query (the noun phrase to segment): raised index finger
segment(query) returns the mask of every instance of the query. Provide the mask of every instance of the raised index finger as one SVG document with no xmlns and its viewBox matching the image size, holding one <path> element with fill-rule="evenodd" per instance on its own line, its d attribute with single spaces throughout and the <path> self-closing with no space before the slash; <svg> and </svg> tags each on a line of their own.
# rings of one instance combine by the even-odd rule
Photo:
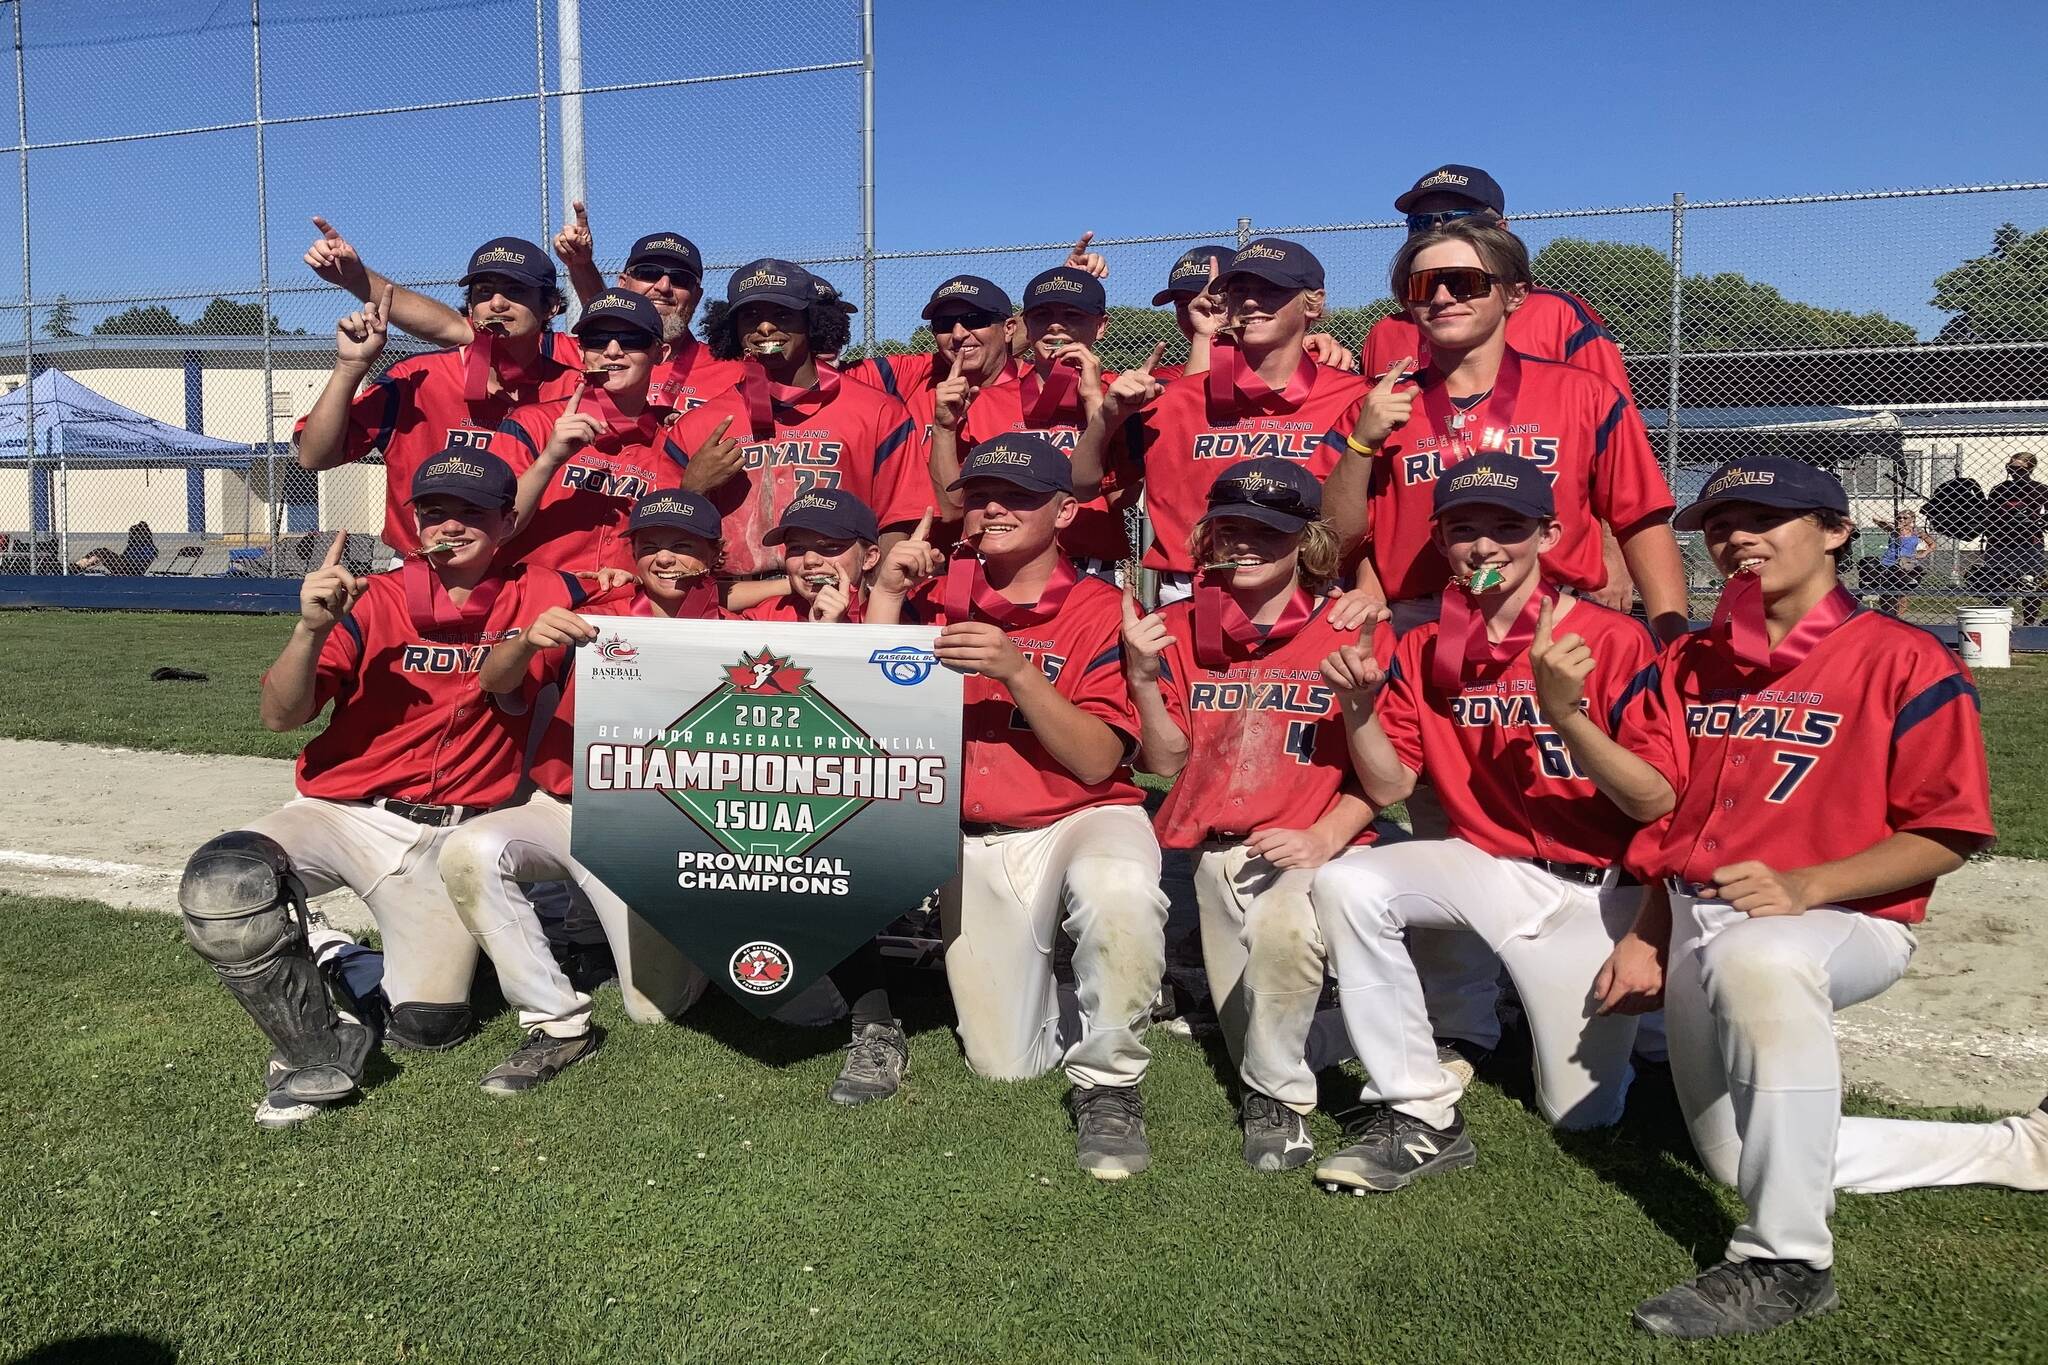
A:
<svg viewBox="0 0 2048 1365">
<path fill-rule="evenodd" d="M 1086 254 L 1090 243 L 1094 235 L 1092 229 L 1083 232 L 1077 240 L 1071 254 L 1075 256 L 1081 256 Z"/>
<path fill-rule="evenodd" d="M 314 215 L 311 219 L 313 224 L 326 240 L 331 241 L 340 240 L 341 236 L 328 220 L 318 215 Z"/>
<path fill-rule="evenodd" d="M 962 377 L 965 365 L 964 348 L 956 347 L 953 356 L 948 378 L 955 379 Z"/>
<path fill-rule="evenodd" d="M 1126 626 L 1135 625 L 1140 619 L 1140 611 L 1133 592 L 1128 586 L 1122 590 L 1122 603 L 1123 619 Z"/>
<path fill-rule="evenodd" d="M 1554 610 L 1553 599 L 1545 596 L 1541 602 L 1538 620 L 1531 647 L 1533 651 L 1547 649 L 1551 643 L 1554 620 Z"/>
<path fill-rule="evenodd" d="M 908 538 L 911 542 L 922 543 L 927 542 L 934 517 L 935 508 L 927 507 L 913 532 Z"/>
<path fill-rule="evenodd" d="M 585 203 L 580 200 L 572 200 L 572 209 L 578 226 L 588 230 L 588 217 Z"/>
<path fill-rule="evenodd" d="M 348 533 L 344 528 L 336 531 L 322 563 L 322 568 L 334 568 L 340 564 Z"/>
<path fill-rule="evenodd" d="M 1389 367 L 1376 386 L 1377 391 L 1391 393 L 1403 376 L 1407 373 L 1414 362 L 1414 358 L 1410 356 Z"/>
<path fill-rule="evenodd" d="M 1155 344 L 1150 355 L 1139 368 L 1139 372 L 1149 376 L 1154 368 L 1162 360 L 1168 345 L 1162 341 Z"/>
</svg>

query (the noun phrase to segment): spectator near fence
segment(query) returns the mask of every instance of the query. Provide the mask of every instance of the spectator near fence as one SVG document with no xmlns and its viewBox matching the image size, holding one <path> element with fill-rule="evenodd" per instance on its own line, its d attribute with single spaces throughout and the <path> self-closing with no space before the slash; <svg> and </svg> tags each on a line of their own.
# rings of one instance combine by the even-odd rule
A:
<svg viewBox="0 0 2048 1365">
<path fill-rule="evenodd" d="M 2038 458 L 2029 452 L 2016 452 L 2007 462 L 2008 478 L 1992 487 L 1987 494 L 1984 526 L 1983 591 L 1990 597 L 2008 600 L 2018 595 L 2023 624 L 2033 626 L 2041 611 L 2041 583 L 2044 571 L 2043 529 L 2048 520 L 2048 487 L 2034 478 Z"/>
<path fill-rule="evenodd" d="M 1918 585 L 1934 549 L 1934 536 L 1919 527 L 1915 512 L 1901 509 L 1893 521 L 1878 520 L 1875 524 L 1889 534 L 1885 550 L 1873 561 L 1866 560 L 1863 565 L 1862 584 L 1867 592 L 1875 592 L 1877 610 L 1896 616 L 1903 597 Z"/>
</svg>

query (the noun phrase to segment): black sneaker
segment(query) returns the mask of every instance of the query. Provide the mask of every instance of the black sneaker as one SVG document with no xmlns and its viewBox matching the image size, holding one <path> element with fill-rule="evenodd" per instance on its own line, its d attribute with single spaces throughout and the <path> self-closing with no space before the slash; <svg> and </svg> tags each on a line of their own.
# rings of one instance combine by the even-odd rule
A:
<svg viewBox="0 0 2048 1365">
<path fill-rule="evenodd" d="M 1345 1136 L 1351 1143 L 1318 1165 L 1313 1178 L 1331 1192 L 1393 1192 L 1426 1175 L 1475 1165 L 1477 1151 L 1467 1132 L 1461 1114 L 1454 1111 L 1451 1123 L 1440 1130 L 1387 1105 L 1370 1105 L 1347 1128 Z"/>
<path fill-rule="evenodd" d="M 1077 1086 L 1070 1092 L 1070 1102 L 1077 1126 L 1077 1164 L 1087 1173 L 1100 1180 L 1120 1180 L 1149 1168 L 1151 1151 L 1145 1134 L 1142 1097 L 1135 1086 Z"/>
<path fill-rule="evenodd" d="M 508 1096 L 525 1093 L 553 1078 L 566 1068 L 594 1052 L 601 1042 L 601 1031 L 594 1027 L 582 1034 L 570 1037 L 553 1037 L 538 1027 L 532 1030 L 511 1057 L 484 1077 L 480 1084 L 485 1093 Z"/>
<path fill-rule="evenodd" d="M 846 1050 L 847 1056 L 837 1077 L 828 1091 L 828 1099 L 835 1104 L 853 1106 L 891 1097 L 896 1094 L 909 1065 L 907 1039 L 899 1021 L 856 1026 Z"/>
<path fill-rule="evenodd" d="M 558 955 L 559 966 L 574 991 L 592 995 L 602 986 L 616 981 L 618 973 L 614 955 L 608 943 L 585 945 L 571 945 Z"/>
<path fill-rule="evenodd" d="M 1252 1091 L 1246 1093 L 1241 1115 L 1243 1138 L 1242 1154 L 1245 1162 L 1255 1170 L 1269 1172 L 1292 1170 L 1305 1164 L 1314 1156 L 1314 1145 L 1302 1115 L 1275 1099 L 1260 1092 Z"/>
<path fill-rule="evenodd" d="M 1761 1333 L 1794 1321 L 1831 1311 L 1840 1305 L 1830 1269 L 1816 1269 L 1800 1261 L 1756 1260 L 1722 1262 L 1687 1282 L 1639 1304 L 1633 1314 L 1634 1324 L 1656 1335 L 1681 1338 L 1708 1338 Z"/>
<path fill-rule="evenodd" d="M 1440 1037 L 1436 1041 L 1438 1063 L 1458 1078 L 1461 1084 L 1467 1087 L 1473 1084 L 1477 1069 L 1485 1064 L 1491 1057 L 1491 1050 L 1461 1038 Z"/>
</svg>

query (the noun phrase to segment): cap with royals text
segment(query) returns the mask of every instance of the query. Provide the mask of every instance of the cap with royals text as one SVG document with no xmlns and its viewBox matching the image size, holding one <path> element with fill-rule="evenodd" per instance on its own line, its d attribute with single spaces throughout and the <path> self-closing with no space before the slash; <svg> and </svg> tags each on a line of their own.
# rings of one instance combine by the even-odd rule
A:
<svg viewBox="0 0 2048 1365">
<path fill-rule="evenodd" d="M 1419 199 L 1431 193 L 1445 193 L 1457 195 L 1498 214 L 1505 214 L 1505 195 L 1498 183 L 1485 171 L 1475 167 L 1458 164 L 1446 164 L 1432 170 L 1417 180 L 1413 186 L 1393 201 L 1396 212 L 1408 213 Z"/>
<path fill-rule="evenodd" d="M 1106 294 L 1100 279 L 1083 270 L 1062 266 L 1047 270 L 1033 277 L 1026 287 L 1022 302 L 1024 313 L 1043 306 L 1064 305 L 1092 315 L 1103 316 L 1107 313 Z"/>
<path fill-rule="evenodd" d="M 1671 525 L 1678 530 L 1697 530 L 1714 507 L 1734 503 L 1747 503 L 1794 511 L 1829 511 L 1846 516 L 1850 508 L 1843 485 L 1829 472 L 1798 460 L 1772 454 L 1737 458 L 1724 464 L 1708 479 L 1699 498 L 1675 514 Z"/>
<path fill-rule="evenodd" d="M 1321 484 L 1305 466 L 1284 458 L 1264 457 L 1240 461 L 1225 468 L 1211 486 L 1202 520 L 1220 516 L 1243 517 L 1289 533 L 1298 531 L 1320 516 L 1322 497 Z"/>
<path fill-rule="evenodd" d="M 1305 290 L 1321 290 L 1326 285 L 1322 263 L 1305 246 L 1285 239 L 1260 237 L 1237 250 L 1219 268 L 1219 281 L 1233 274 L 1248 274 L 1284 287 Z"/>
<path fill-rule="evenodd" d="M 701 256 L 698 248 L 690 239 L 672 232 L 660 232 L 637 238 L 624 261 L 627 269 L 639 264 L 648 263 L 679 267 L 701 279 L 702 271 Z"/>
<path fill-rule="evenodd" d="M 761 258 L 737 269 L 728 280 L 726 294 L 727 303 L 736 308 L 748 303 L 765 302 L 796 310 L 808 309 L 819 297 L 816 280 L 809 272 L 791 262 L 770 258 Z"/>
<path fill-rule="evenodd" d="M 1166 286 L 1152 297 L 1152 306 L 1160 306 L 1201 294 L 1208 288 L 1211 280 L 1211 261 L 1215 266 L 1217 278 L 1234 254 L 1234 248 L 1217 245 L 1203 245 L 1191 249 L 1178 258 L 1170 270 Z"/>
<path fill-rule="evenodd" d="M 721 534 L 722 517 L 709 499 L 698 493 L 668 488 L 646 494 L 635 503 L 629 516 L 628 533 L 656 527 L 679 529 L 699 536 L 707 541 L 716 542 Z"/>
<path fill-rule="evenodd" d="M 432 496 L 450 496 L 475 507 L 489 509 L 511 506 L 516 498 L 517 478 L 508 463 L 486 450 L 470 446 L 451 446 L 444 449 L 424 463 L 413 476 L 408 501 L 415 503 Z"/>
<path fill-rule="evenodd" d="M 762 538 L 766 545 L 783 544 L 790 531 L 802 529 L 837 539 L 861 540 L 874 544 L 879 538 L 876 515 L 861 499 L 842 489 L 818 488 L 797 497 L 785 509 L 778 521 Z"/>
<path fill-rule="evenodd" d="M 935 288 L 920 316 L 931 321 L 939 309 L 950 304 L 959 304 L 1005 316 L 1013 312 L 1013 304 L 1006 292 L 985 278 L 968 275 L 956 275 Z"/>
<path fill-rule="evenodd" d="M 593 331 L 635 330 L 657 341 L 662 338 L 663 330 L 659 313 L 645 297 L 623 290 L 611 289 L 605 291 L 586 304 L 582 314 L 572 329 L 573 334 L 581 339 Z"/>
<path fill-rule="evenodd" d="M 1532 461 L 1502 452 L 1487 452 L 1463 461 L 1444 471 L 1436 481 L 1433 504 L 1433 518 L 1439 518 L 1455 507 L 1480 504 L 1502 508 L 1531 518 L 1549 518 L 1555 515 L 1555 501 L 1550 477 Z"/>
<path fill-rule="evenodd" d="M 949 490 L 957 490 L 973 479 L 993 479 L 1033 492 L 1072 492 L 1071 466 L 1068 457 L 1046 437 L 1032 432 L 1012 432 L 976 444 L 964 463 L 960 476 L 949 485 Z"/>
<path fill-rule="evenodd" d="M 553 261 L 543 249 L 531 242 L 514 237 L 500 237 L 485 243 L 472 254 L 466 271 L 457 283 L 466 286 L 481 276 L 490 275 L 502 276 L 527 286 L 551 289 L 556 286 L 557 276 Z"/>
</svg>

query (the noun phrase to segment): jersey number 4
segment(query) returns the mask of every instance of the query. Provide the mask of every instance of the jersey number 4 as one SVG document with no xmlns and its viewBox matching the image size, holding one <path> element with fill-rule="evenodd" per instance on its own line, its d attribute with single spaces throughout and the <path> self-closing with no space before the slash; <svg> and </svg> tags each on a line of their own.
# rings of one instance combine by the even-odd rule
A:
<svg viewBox="0 0 2048 1365">
<path fill-rule="evenodd" d="M 1815 754 L 1780 749 L 1773 754 L 1773 760 L 1785 769 L 1765 798 L 1768 802 L 1781 803 L 1787 802 L 1816 764 L 1819 756 Z"/>
<path fill-rule="evenodd" d="M 1310 765 L 1314 762 L 1317 722 L 1296 720 L 1289 722 L 1284 749 L 1294 756 L 1299 764 Z"/>
</svg>

